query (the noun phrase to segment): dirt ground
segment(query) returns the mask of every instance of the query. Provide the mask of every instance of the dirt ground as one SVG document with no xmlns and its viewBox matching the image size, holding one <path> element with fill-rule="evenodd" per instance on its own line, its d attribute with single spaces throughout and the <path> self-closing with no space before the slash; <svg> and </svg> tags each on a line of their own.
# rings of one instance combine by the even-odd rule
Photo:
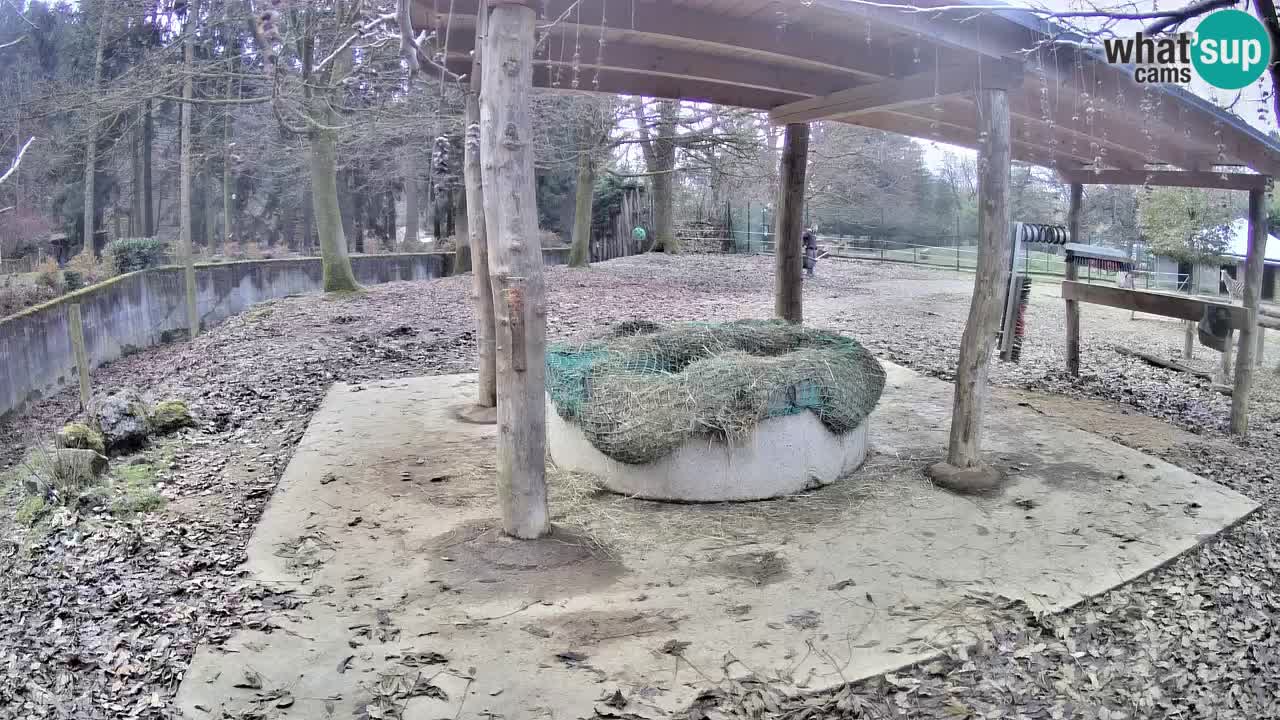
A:
<svg viewBox="0 0 1280 720">
<path fill-rule="evenodd" d="M 173 460 L 160 472 L 168 507 L 129 521 L 105 516 L 76 517 L 36 533 L 10 523 L 18 496 L 10 487 L 0 524 L 0 717 L 172 717 L 172 696 L 198 642 L 217 643 L 238 629 L 273 630 L 272 616 L 300 601 L 288 592 L 245 583 L 237 575 L 250 533 L 315 409 L 331 383 L 471 371 L 474 347 L 468 276 L 423 283 L 393 283 L 341 301 L 305 296 L 266 303 L 187 343 L 150 349 L 94 372 L 98 388 L 136 386 L 155 397 L 176 396 L 190 401 L 202 422 L 166 449 Z M 854 717 L 1179 717 L 1250 718 L 1280 716 L 1280 636 L 1275 632 L 1277 550 L 1274 475 L 1280 456 L 1280 383 L 1270 370 L 1257 374 L 1248 440 L 1225 437 L 1229 400 L 1196 378 L 1154 368 L 1114 351 L 1119 346 L 1172 357 L 1182 349 L 1181 324 L 1099 307 L 1084 308 L 1082 378 L 1063 374 L 1063 310 L 1049 283 L 1041 282 L 1033 296 L 1021 364 L 993 364 L 991 376 L 999 402 L 1022 403 L 1231 487 L 1263 504 L 1262 509 L 1228 533 L 1149 575 L 1062 615 L 1042 616 L 1011 606 L 982 643 L 944 659 L 817 698 L 774 697 L 767 683 L 710 688 L 699 704 L 703 716 Z M 562 338 L 631 317 L 663 321 L 771 316 L 772 258 L 650 255 L 613 261 L 588 270 L 547 269 L 549 335 Z M 943 379 L 951 379 L 973 276 L 906 265 L 835 261 L 824 263 L 805 289 L 806 322 L 852 334 L 884 358 Z M 23 447 L 76 415 L 72 391 L 46 399 L 0 429 L 4 464 L 13 464 Z M 1217 354 L 1200 347 L 1194 362 L 1207 369 L 1217 364 Z M 1274 338 L 1266 356 L 1280 359 Z"/>
</svg>

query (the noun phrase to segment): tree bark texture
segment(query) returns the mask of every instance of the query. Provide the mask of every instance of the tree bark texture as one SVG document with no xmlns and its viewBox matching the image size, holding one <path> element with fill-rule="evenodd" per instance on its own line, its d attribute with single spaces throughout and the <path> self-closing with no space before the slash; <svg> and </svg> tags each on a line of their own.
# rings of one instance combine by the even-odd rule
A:
<svg viewBox="0 0 1280 720">
<path fill-rule="evenodd" d="M 143 226 L 142 232 L 145 237 L 153 237 L 155 233 L 156 219 L 155 206 L 153 200 L 152 165 L 154 131 L 151 102 L 147 101 L 144 106 L 143 113 L 142 162 L 142 200 L 143 206 L 142 210 Z"/>
<path fill-rule="evenodd" d="M 180 109 L 180 181 L 179 185 L 180 205 L 180 250 L 183 262 L 187 324 L 190 339 L 196 338 L 199 332 L 199 319 L 196 298 L 196 282 L 192 236 L 192 152 L 191 123 L 194 106 L 191 101 L 193 97 L 192 67 L 194 52 L 194 29 L 189 21 L 184 30 L 184 79 L 182 89 L 183 103 Z M 194 3 L 190 10 L 192 19 L 197 15 Z"/>
<path fill-rule="evenodd" d="M 482 53 L 487 7 L 482 0 L 476 30 L 476 43 L 477 51 L 474 55 L 469 91 L 465 98 L 464 166 L 463 171 L 467 213 L 468 237 L 473 259 L 472 296 L 477 328 L 477 360 L 478 378 L 477 406 L 482 407 L 497 407 L 495 344 L 495 315 L 486 225 L 485 194 L 482 180 L 480 111 L 479 96 L 483 57 Z"/>
<path fill-rule="evenodd" d="M 590 248 L 592 225 L 593 196 L 596 177 L 596 165 L 589 148 L 580 152 L 575 192 L 575 215 L 568 263 L 569 267 L 586 267 L 590 261 Z"/>
<path fill-rule="evenodd" d="M 337 178 L 336 139 L 331 132 L 315 131 L 310 136 L 310 158 L 313 217 L 318 232 L 323 271 L 323 287 L 325 292 L 354 291 L 359 289 L 351 267 L 338 201 Z"/>
<path fill-rule="evenodd" d="M 805 188 L 809 138 L 809 127 L 807 123 L 793 123 L 786 126 L 779 172 L 780 181 L 776 219 L 775 317 L 797 324 L 803 322 L 803 249 L 802 244 Z"/>
<path fill-rule="evenodd" d="M 324 92 L 316 92 L 309 98 L 311 118 L 324 127 L 312 128 L 308 134 L 313 218 L 317 229 L 322 260 L 323 288 L 325 292 L 351 292 L 359 289 L 350 262 L 338 195 L 336 131 L 323 128 L 337 125 L 337 119 L 326 93 L 342 91 L 333 90 Z M 352 61 L 351 50 L 345 50 L 332 63 L 325 77 L 328 82 L 345 77 L 349 73 Z"/>
<path fill-rule="evenodd" d="M 673 189 L 676 154 L 676 127 L 679 117 L 679 102 L 667 100 L 658 101 L 658 116 L 654 128 L 650 130 L 650 119 L 645 112 L 643 102 L 637 99 L 634 108 L 641 138 L 641 147 L 651 179 L 652 191 L 652 250 L 674 253 L 679 251 L 678 240 L 674 235 L 674 196 Z"/>
<path fill-rule="evenodd" d="M 966 325 L 962 338 L 956 375 L 953 410 L 947 463 L 961 469 L 981 466 L 981 432 L 987 391 L 987 373 L 1007 284 L 1007 259 L 1009 255 L 1010 116 L 1007 90 L 995 88 L 982 88 L 978 93 L 978 111 L 979 243 L 974 292 Z"/>
<path fill-rule="evenodd" d="M 81 252 L 96 260 L 97 254 L 94 242 L 95 220 L 95 188 L 97 157 L 96 148 L 98 140 L 98 116 L 96 108 L 91 104 L 88 110 L 89 119 L 85 147 L 85 155 L 83 213 L 83 243 Z M 98 27 L 95 45 L 92 92 L 95 96 L 101 84 L 102 68 L 104 58 L 105 38 L 108 26 L 106 7 L 99 7 L 99 14 L 97 18 Z"/>
<path fill-rule="evenodd" d="M 1231 434 L 1244 435 L 1248 433 L 1248 414 L 1250 395 L 1255 365 L 1254 358 L 1261 331 L 1257 323 L 1264 272 L 1264 255 L 1268 232 L 1266 192 L 1262 190 L 1253 190 L 1249 192 L 1248 242 L 1242 303 L 1248 314 L 1248 319 L 1239 332 L 1239 346 L 1237 352 L 1230 422 Z"/>
<path fill-rule="evenodd" d="M 485 226 L 491 235 L 490 260 L 496 321 L 498 434 L 497 443 L 498 489 L 505 532 L 525 539 L 543 536 L 551 530 L 545 480 L 545 292 L 543 284 L 541 249 L 537 234 L 537 216 L 533 160 L 531 108 L 535 10 L 525 5 L 496 4 L 489 16 L 482 57 L 482 83 L 480 100 L 481 160 L 485 198 Z"/>
<path fill-rule="evenodd" d="M 1078 378 L 1080 370 L 1080 307 L 1078 301 L 1066 300 L 1066 369 L 1069 375 Z M 1083 185 L 1074 182 L 1070 187 L 1067 222 L 1069 241 L 1073 243 L 1081 243 L 1080 223 L 1082 211 Z M 1065 267 L 1065 280 L 1078 280 L 1078 267 L 1068 262 Z"/>
<path fill-rule="evenodd" d="M 406 249 L 416 247 L 416 245 L 407 245 L 418 241 L 420 212 L 419 203 L 419 188 L 416 163 L 412 151 L 405 150 L 403 161 L 403 178 L 405 202 L 405 230 L 401 248 Z"/>
</svg>

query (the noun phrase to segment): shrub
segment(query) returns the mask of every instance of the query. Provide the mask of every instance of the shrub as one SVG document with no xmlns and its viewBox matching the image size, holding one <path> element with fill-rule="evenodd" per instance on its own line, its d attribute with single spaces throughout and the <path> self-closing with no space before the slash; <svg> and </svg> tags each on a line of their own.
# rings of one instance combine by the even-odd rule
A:
<svg viewBox="0 0 1280 720">
<path fill-rule="evenodd" d="M 125 273 L 159 266 L 167 262 L 169 251 L 169 244 L 154 238 L 129 238 L 115 240 L 108 245 L 106 252 L 111 258 L 117 271 L 121 273 Z"/>
<path fill-rule="evenodd" d="M 0 317 L 5 317 L 16 313 L 28 308 L 51 300 L 57 297 L 58 293 L 52 289 L 42 284 L 26 283 L 9 283 L 0 287 Z"/>
<path fill-rule="evenodd" d="M 98 260 L 84 253 L 75 255 L 63 269 L 63 276 L 67 291 L 72 291 L 81 287 L 101 282 L 115 275 L 116 271 L 112 256 L 108 254 Z M 78 287 L 72 287 L 73 279 L 78 283 Z"/>
<path fill-rule="evenodd" d="M 51 258 L 47 258 L 35 266 L 34 270 L 37 282 L 41 285 L 46 287 L 58 294 L 63 293 L 64 283 L 61 271 L 56 261 Z"/>
</svg>

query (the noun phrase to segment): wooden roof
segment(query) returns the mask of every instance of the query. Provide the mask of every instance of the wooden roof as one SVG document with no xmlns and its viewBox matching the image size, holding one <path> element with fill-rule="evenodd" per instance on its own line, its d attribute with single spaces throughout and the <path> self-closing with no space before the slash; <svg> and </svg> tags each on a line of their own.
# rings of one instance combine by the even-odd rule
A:
<svg viewBox="0 0 1280 720">
<path fill-rule="evenodd" d="M 779 122 L 829 119 L 976 148 L 974 78 L 980 75 L 1011 84 L 1013 158 L 1066 171 L 1083 168 L 1208 170 L 1222 165 L 1246 167 L 1271 176 L 1280 173 L 1280 145 L 1232 114 L 1178 87 L 1137 86 L 1126 69 L 1113 67 L 1064 36 L 1032 14 L 1013 10 L 956 10 L 957 0 L 871 0 L 545 0 L 539 10 L 540 45 L 536 54 L 536 86 L 703 101 L 767 111 Z M 453 73 L 469 74 L 478 0 L 415 0 L 414 25 L 437 33 L 437 46 L 447 38 L 448 66 Z M 944 3 L 950 10 L 921 11 Z"/>
</svg>

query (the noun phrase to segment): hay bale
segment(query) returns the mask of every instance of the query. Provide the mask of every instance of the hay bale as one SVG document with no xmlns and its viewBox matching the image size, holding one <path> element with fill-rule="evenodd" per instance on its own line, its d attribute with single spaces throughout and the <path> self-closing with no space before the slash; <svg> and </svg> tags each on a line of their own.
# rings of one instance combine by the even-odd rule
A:
<svg viewBox="0 0 1280 720">
<path fill-rule="evenodd" d="M 722 324 L 693 323 L 672 328 L 634 322 L 616 326 L 606 338 L 575 345 L 556 344 L 547 351 L 547 388 L 558 414 L 581 427 L 593 446 L 609 457 L 624 463 L 641 464 L 663 458 L 689 439 L 702 436 L 728 442 L 747 436 L 762 419 L 812 411 L 833 434 L 842 435 L 858 427 L 876 405 L 886 378 L 878 362 L 853 338 L 778 321 L 741 321 Z"/>
</svg>

